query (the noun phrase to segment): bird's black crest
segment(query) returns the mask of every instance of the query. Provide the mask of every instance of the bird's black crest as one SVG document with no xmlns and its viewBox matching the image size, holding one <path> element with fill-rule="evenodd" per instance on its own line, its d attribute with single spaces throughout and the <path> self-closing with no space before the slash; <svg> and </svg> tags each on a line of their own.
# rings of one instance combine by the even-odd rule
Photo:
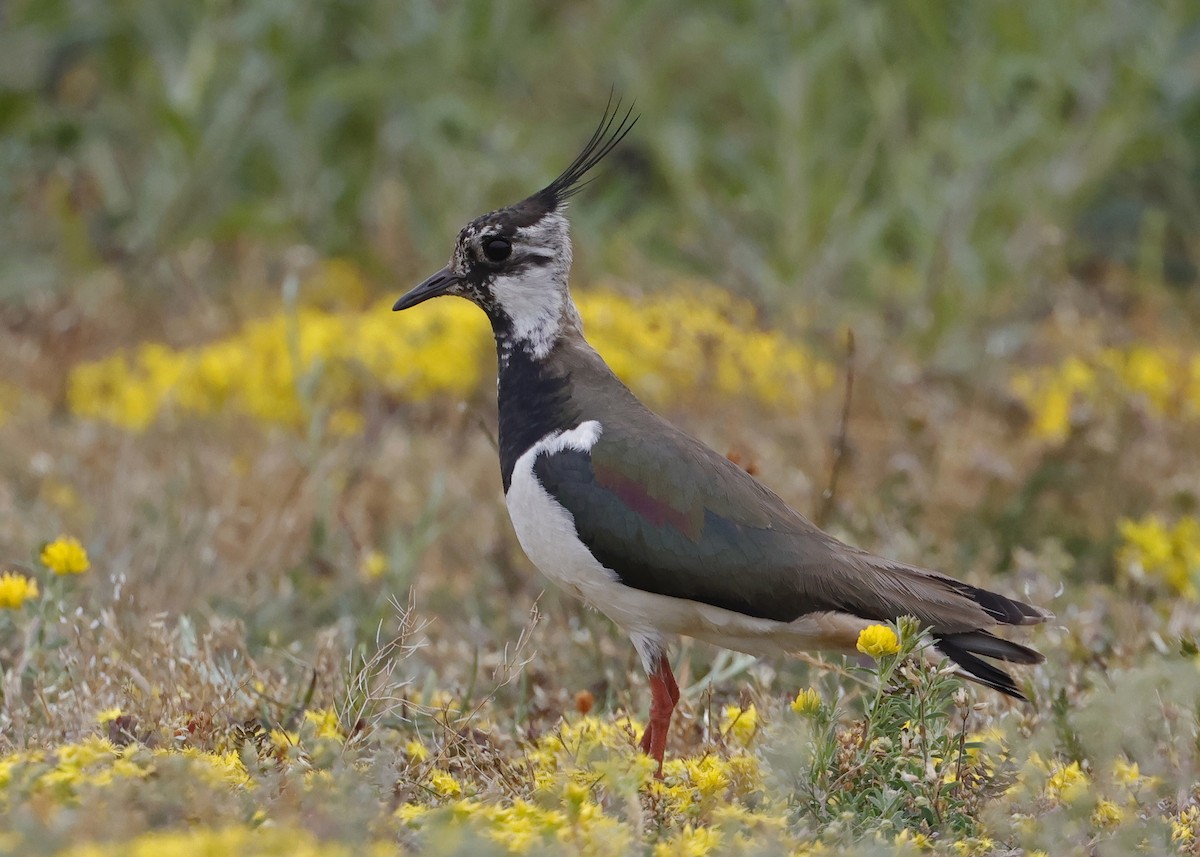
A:
<svg viewBox="0 0 1200 857">
<path fill-rule="evenodd" d="M 549 210 L 555 210 L 565 201 L 585 187 L 589 182 L 581 182 L 582 177 L 610 153 L 632 129 L 639 117 L 634 115 L 632 103 L 619 120 L 621 103 L 620 99 L 614 101 L 611 94 L 603 115 L 593 134 L 581 151 L 568 167 L 545 188 L 533 196 Z"/>
</svg>

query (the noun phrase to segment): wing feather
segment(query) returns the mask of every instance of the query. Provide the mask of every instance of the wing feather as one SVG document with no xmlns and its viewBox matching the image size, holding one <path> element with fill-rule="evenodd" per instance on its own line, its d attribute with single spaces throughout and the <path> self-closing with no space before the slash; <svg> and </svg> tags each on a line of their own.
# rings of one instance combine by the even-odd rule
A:
<svg viewBox="0 0 1200 857">
<path fill-rule="evenodd" d="M 940 634 L 964 633 L 1003 624 L 1027 624 L 1046 620 L 1046 612 L 937 573 L 884 559 L 851 547 L 821 531 L 745 471 L 663 421 L 664 429 L 649 437 L 643 432 L 624 432 L 610 424 L 590 451 L 565 450 L 540 456 L 533 465 L 539 481 L 574 517 L 578 534 L 595 556 L 628 586 L 673 597 L 685 598 L 761 618 L 789 621 L 813 612 L 836 611 L 880 621 L 911 614 Z"/>
</svg>

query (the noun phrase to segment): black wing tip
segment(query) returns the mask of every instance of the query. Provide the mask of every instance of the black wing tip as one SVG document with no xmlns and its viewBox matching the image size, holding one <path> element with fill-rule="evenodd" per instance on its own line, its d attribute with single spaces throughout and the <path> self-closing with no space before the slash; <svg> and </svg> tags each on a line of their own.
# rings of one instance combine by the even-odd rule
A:
<svg viewBox="0 0 1200 857">
<path fill-rule="evenodd" d="M 582 181 L 585 174 L 602 161 L 630 132 L 641 116 L 633 114 L 635 103 L 631 102 L 622 117 L 621 112 L 622 100 L 611 91 L 601 119 L 591 137 L 568 167 L 548 185 L 536 194 L 550 210 L 557 209 L 591 182 Z"/>
<path fill-rule="evenodd" d="M 958 592 L 974 601 L 990 616 L 1000 624 L 1022 626 L 1045 623 L 1056 618 L 1051 611 L 1013 599 L 1003 595 L 958 581 L 952 581 L 953 586 Z"/>
<path fill-rule="evenodd" d="M 979 655 L 1013 663 L 1034 664 L 1044 662 L 1044 656 L 1032 649 L 995 636 L 983 631 L 958 634 L 935 635 L 935 648 L 961 668 L 965 677 L 1018 700 L 1028 701 L 1008 672 L 982 659 Z"/>
</svg>

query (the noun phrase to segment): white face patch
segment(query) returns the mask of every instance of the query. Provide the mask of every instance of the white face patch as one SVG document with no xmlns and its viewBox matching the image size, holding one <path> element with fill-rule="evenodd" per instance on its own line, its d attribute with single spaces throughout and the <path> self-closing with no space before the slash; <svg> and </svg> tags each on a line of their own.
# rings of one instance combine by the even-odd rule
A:
<svg viewBox="0 0 1200 857">
<path fill-rule="evenodd" d="M 528 344 L 534 358 L 542 358 L 548 355 L 558 337 L 564 317 L 577 318 L 569 295 L 567 282 L 572 256 L 567 219 L 560 213 L 556 212 L 544 217 L 534 225 L 518 229 L 513 236 L 514 256 L 537 256 L 547 260 L 542 264 L 527 264 L 520 273 L 496 276 L 490 283 L 493 300 L 512 322 L 514 339 Z"/>
</svg>

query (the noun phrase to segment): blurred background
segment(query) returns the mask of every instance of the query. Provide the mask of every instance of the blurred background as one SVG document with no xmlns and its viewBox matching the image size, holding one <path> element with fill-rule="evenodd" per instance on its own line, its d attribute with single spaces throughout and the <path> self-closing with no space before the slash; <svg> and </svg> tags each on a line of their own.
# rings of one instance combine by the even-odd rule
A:
<svg viewBox="0 0 1200 857">
<path fill-rule="evenodd" d="M 81 538 L 94 570 L 77 584 L 133 653 L 146 617 L 161 611 L 241 624 L 252 649 L 311 661 L 318 646 L 369 641 L 409 590 L 431 616 L 432 673 L 466 686 L 481 656 L 517 638 L 543 585 L 521 555 L 504 516 L 494 451 L 493 359 L 485 324 L 465 302 L 392 316 L 390 301 L 444 262 L 463 223 L 542 186 L 569 162 L 615 91 L 642 119 L 572 207 L 576 290 L 595 344 L 637 392 L 856 544 L 1031 596 L 1064 616 L 1063 646 L 1080 647 L 1031 682 L 1090 685 L 1085 663 L 1140 656 L 1152 629 L 1189 634 L 1200 575 L 1200 458 L 1200 6 L 1192 2 L 927 3 L 463 3 L 6 0 L 0 17 L 0 559 L 23 568 L 59 532 Z M 531 672 L 522 688 L 589 687 L 616 706 L 607 678 L 634 665 L 632 652 L 605 621 L 550 591 L 541 600 L 555 683 Z M 824 512 L 847 374 L 846 330 L 856 334 L 855 387 L 836 497 Z"/>
<path fill-rule="evenodd" d="M 664 4 L 543 4 L 328 2 L 97 4 L 47 1 L 5 3 L 0 118 L 3 135 L 3 291 L 7 304 L 48 302 L 90 284 L 90 301 L 116 296 L 168 314 L 195 300 L 218 312 L 247 291 L 276 292 L 289 247 L 355 261 L 377 289 L 396 289 L 444 259 L 455 231 L 471 216 L 523 196 L 556 174 L 590 131 L 611 89 L 636 105 L 643 121 L 574 216 L 581 282 L 610 274 L 650 287 L 683 273 L 712 280 L 769 308 L 812 306 L 823 322 L 870 313 L 930 348 L 982 350 L 1004 325 L 1050 310 L 1064 278 L 1078 279 L 1118 301 L 1132 289 L 1118 271 L 1183 298 L 1197 282 L 1200 33 L 1192 3 L 1066 2 L 1047 7 L 1003 4 L 737 3 L 682 9 Z"/>
</svg>

